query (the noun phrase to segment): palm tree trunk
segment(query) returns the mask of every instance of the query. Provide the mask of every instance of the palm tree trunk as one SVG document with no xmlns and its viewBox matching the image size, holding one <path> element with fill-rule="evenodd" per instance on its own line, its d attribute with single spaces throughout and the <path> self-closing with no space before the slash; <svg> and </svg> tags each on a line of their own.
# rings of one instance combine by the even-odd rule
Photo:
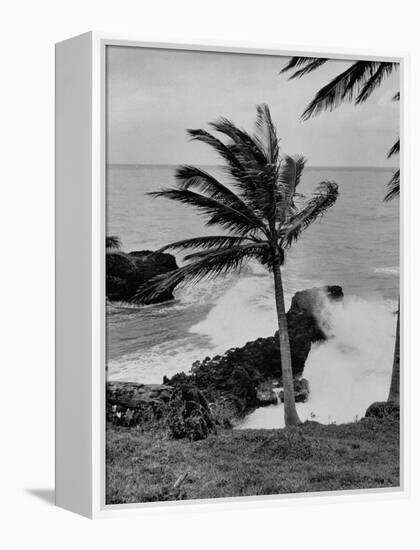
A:
<svg viewBox="0 0 420 550">
<path fill-rule="evenodd" d="M 400 304 L 398 304 L 397 322 L 396 337 L 394 351 L 393 367 L 392 372 L 390 388 L 388 399 L 388 403 L 400 404 Z"/>
<path fill-rule="evenodd" d="M 285 310 L 283 286 L 279 261 L 275 261 L 274 271 L 275 296 L 278 321 L 278 331 L 280 352 L 282 373 L 282 378 L 284 393 L 284 414 L 286 427 L 299 425 L 301 422 L 298 416 L 295 403 L 292 366 L 286 314 Z"/>
</svg>

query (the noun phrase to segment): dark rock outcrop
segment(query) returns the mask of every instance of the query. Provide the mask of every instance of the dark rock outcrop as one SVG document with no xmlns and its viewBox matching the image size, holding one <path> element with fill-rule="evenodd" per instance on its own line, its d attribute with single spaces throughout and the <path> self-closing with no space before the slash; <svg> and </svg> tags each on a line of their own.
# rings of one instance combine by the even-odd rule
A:
<svg viewBox="0 0 420 550">
<path fill-rule="evenodd" d="M 153 277 L 177 269 L 176 259 L 171 254 L 149 251 L 134 251 L 129 253 L 125 253 L 119 250 L 112 249 L 107 251 L 106 258 L 106 295 L 109 301 L 129 301 L 140 286 Z M 152 300 L 146 302 L 145 304 L 158 303 L 170 300 L 174 298 L 172 288 Z"/>
<path fill-rule="evenodd" d="M 300 375 L 303 371 L 305 363 L 311 347 L 312 343 L 326 339 L 326 335 L 323 329 L 318 322 L 319 315 L 322 310 L 326 300 L 335 301 L 341 300 L 344 298 L 342 287 L 338 286 L 325 286 L 327 287 L 314 288 L 298 292 L 293 296 L 290 308 L 287 314 L 287 319 L 292 359 L 292 369 L 295 376 Z"/>
<path fill-rule="evenodd" d="M 153 384 L 142 384 L 127 382 L 106 382 L 106 421 L 116 425 L 128 427 L 137 426 L 157 426 L 167 429 L 173 438 L 188 438 L 194 440 L 205 439 L 215 428 L 215 423 L 206 399 L 196 387 L 190 385 L 176 386 Z"/>
<path fill-rule="evenodd" d="M 150 385 L 127 382 L 107 382 L 106 387 L 106 415 L 107 421 L 117 425 L 128 426 L 133 426 L 150 422 L 161 419 L 174 393 L 174 388 L 170 386 L 156 384 Z"/>
<path fill-rule="evenodd" d="M 227 427 L 231 425 L 231 421 L 258 406 L 257 392 L 254 380 L 246 368 L 239 365 L 232 366 L 225 362 L 215 363 L 210 358 L 206 358 L 203 363 L 197 362 L 192 367 L 191 374 L 179 373 L 170 378 L 164 377 L 164 383 L 176 387 L 193 386 L 199 389 L 208 401 L 213 417 L 218 424 Z"/>
<path fill-rule="evenodd" d="M 211 404 L 212 410 L 218 421 L 226 424 L 232 419 L 246 415 L 258 406 L 275 403 L 273 392 L 268 392 L 267 381 L 276 382 L 281 385 L 281 364 L 278 337 L 277 333 L 272 337 L 260 338 L 241 347 L 231 349 L 221 356 L 208 357 L 193 364 L 190 374 L 179 373 L 170 379 L 164 377 L 164 384 L 173 385 L 189 383 L 195 385 L 204 395 Z M 337 285 L 306 290 L 295 294 L 287 315 L 296 397 L 297 401 L 306 401 L 309 394 L 309 388 L 306 380 L 300 379 L 312 343 L 326 339 L 326 335 L 316 318 L 323 305 L 325 300 L 339 300 L 343 298 L 343 289 Z"/>
<path fill-rule="evenodd" d="M 399 419 L 400 415 L 400 406 L 391 402 L 375 402 L 370 405 L 366 411 L 365 416 L 366 418 L 373 417 L 378 418 L 382 418 L 391 416 L 395 418 L 395 419 Z"/>
<path fill-rule="evenodd" d="M 170 378 L 164 377 L 162 385 L 150 385 L 120 382 L 107 382 L 107 421 L 124 426 L 146 425 L 156 423 L 165 427 L 174 438 L 202 439 L 215 430 L 216 425 L 231 426 L 233 421 L 249 413 L 257 407 L 277 403 L 277 394 L 282 401 L 282 392 L 275 391 L 281 384 L 281 363 L 277 332 L 273 337 L 260 338 L 241 347 L 228 350 L 225 354 L 206 358 L 193 364 L 190 374 L 180 373 Z M 339 300 L 343 298 L 342 287 L 330 286 L 302 291 L 295 294 L 287 315 L 296 401 L 303 402 L 308 399 L 309 387 L 307 380 L 301 377 L 312 343 L 326 339 L 326 334 L 318 322 L 318 315 L 326 300 Z M 139 252 L 116 259 L 122 269 L 130 270 L 132 258 Z M 323 316 L 324 324 L 329 322 Z"/>
</svg>

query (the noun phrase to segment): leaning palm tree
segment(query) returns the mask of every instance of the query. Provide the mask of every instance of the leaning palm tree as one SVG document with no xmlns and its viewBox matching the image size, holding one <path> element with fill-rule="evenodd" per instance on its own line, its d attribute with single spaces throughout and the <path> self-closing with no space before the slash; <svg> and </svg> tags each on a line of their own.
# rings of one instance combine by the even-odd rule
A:
<svg viewBox="0 0 420 550">
<path fill-rule="evenodd" d="M 391 62 L 363 61 L 356 61 L 317 92 L 315 96 L 305 109 L 302 115 L 303 121 L 325 110 L 331 111 L 344 102 L 349 101 L 358 105 L 366 101 L 388 76 L 398 68 L 399 63 Z M 312 72 L 330 60 L 326 58 L 292 57 L 281 71 L 283 73 L 294 70 L 289 79 L 299 78 Z M 395 93 L 393 100 L 399 100 L 399 93 Z"/>
<path fill-rule="evenodd" d="M 394 354 L 392 371 L 390 388 L 388 398 L 388 402 L 399 406 L 400 402 L 400 301 L 399 299 L 397 314 L 397 324 L 395 340 Z M 388 192 L 383 200 L 389 201 L 399 197 L 400 193 L 400 170 L 398 169 L 393 176 L 388 184 Z M 388 158 L 400 152 L 400 141 L 398 140 L 391 149 L 388 154 Z"/>
<path fill-rule="evenodd" d="M 389 76 L 398 69 L 400 63 L 390 62 L 366 61 L 356 61 L 348 68 L 337 76 L 318 91 L 315 96 L 305 109 L 301 117 L 304 121 L 326 110 L 332 111 L 344 102 L 353 102 L 356 106 L 364 103 L 383 82 Z M 330 60 L 326 58 L 292 57 L 280 72 L 282 73 L 293 71 L 289 79 L 301 78 L 317 69 Z M 390 200 L 399 195 L 400 187 L 400 171 L 396 170 L 388 184 L 388 192 L 384 200 Z M 399 152 L 400 141 L 398 138 L 389 151 L 388 158 Z M 400 101 L 400 91 L 393 95 L 393 101 Z"/>
<path fill-rule="evenodd" d="M 296 192 L 305 163 L 303 157 L 281 156 L 279 146 L 279 140 L 267 105 L 257 106 L 256 130 L 251 135 L 224 118 L 210 125 L 224 137 L 225 142 L 204 130 L 187 130 L 191 139 L 210 145 L 222 157 L 231 183 L 226 185 L 200 168 L 192 166 L 180 166 L 176 173 L 176 186 L 151 193 L 152 197 L 162 197 L 194 207 L 207 219 L 207 226 L 217 226 L 226 234 L 190 238 L 167 245 L 160 250 L 196 250 L 185 257 L 186 264 L 171 272 L 155 277 L 139 288 L 133 300 L 139 304 L 171 287 L 181 284 L 187 285 L 236 270 L 240 270 L 247 261 L 256 260 L 272 272 L 274 283 L 281 365 L 284 390 L 285 426 L 300 424 L 295 405 L 290 347 L 288 334 L 281 269 L 285 260 L 285 252 L 300 236 L 304 230 L 334 204 L 338 195 L 337 183 L 326 181 L 321 182 L 313 196 L 304 203 L 302 195 Z"/>
</svg>

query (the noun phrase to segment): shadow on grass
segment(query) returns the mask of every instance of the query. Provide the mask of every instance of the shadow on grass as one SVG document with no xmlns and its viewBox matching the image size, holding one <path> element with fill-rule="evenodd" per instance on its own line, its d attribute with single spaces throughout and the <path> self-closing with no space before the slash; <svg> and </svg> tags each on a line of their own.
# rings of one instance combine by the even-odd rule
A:
<svg viewBox="0 0 420 550">
<path fill-rule="evenodd" d="M 26 488 L 25 491 L 26 493 L 31 495 L 51 505 L 55 505 L 55 491 L 54 489 Z"/>
</svg>

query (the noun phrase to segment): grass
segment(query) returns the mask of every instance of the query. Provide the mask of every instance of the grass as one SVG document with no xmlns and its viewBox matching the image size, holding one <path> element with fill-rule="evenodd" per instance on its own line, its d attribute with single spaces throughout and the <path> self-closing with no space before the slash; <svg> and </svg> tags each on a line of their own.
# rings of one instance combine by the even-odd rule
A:
<svg viewBox="0 0 420 550">
<path fill-rule="evenodd" d="M 394 487 L 399 487 L 399 422 L 391 417 L 381 419 L 368 419 L 345 425 L 321 425 L 314 422 L 307 422 L 297 428 L 289 430 L 224 430 L 201 441 L 175 440 L 160 432 L 108 427 L 107 434 L 107 504 L 113 504 L 184 499 L 195 499 L 356 489 Z M 187 472 L 186 478 L 179 487 L 173 487 L 179 477 Z"/>
</svg>

